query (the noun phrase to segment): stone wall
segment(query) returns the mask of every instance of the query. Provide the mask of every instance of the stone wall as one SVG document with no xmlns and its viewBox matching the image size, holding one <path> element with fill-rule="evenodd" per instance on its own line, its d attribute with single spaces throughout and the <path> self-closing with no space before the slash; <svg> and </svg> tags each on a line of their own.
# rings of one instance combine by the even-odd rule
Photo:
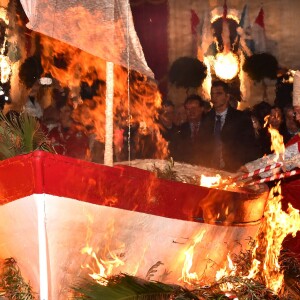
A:
<svg viewBox="0 0 300 300">
<path fill-rule="evenodd" d="M 268 1 L 263 1 L 264 17 L 266 34 L 268 41 L 268 51 L 278 59 L 280 66 L 290 68 L 295 70 L 300 69 L 300 39 L 298 39 L 299 33 L 298 17 L 300 14 L 300 1 L 294 0 L 288 0 L 284 1 L 276 0 L 270 0 Z M 183 1 L 173 0 L 169 0 L 169 60 L 170 66 L 179 56 L 189 56 L 193 55 L 191 28 L 190 18 L 192 9 L 196 12 L 201 20 L 214 9 L 218 8 L 222 9 L 224 2 L 223 0 L 189 0 Z M 249 12 L 250 22 L 253 23 L 261 7 L 262 1 L 256 0 L 248 1 L 228 0 L 227 5 L 228 9 L 234 9 L 241 12 L 245 4 L 248 4 Z M 248 107 L 262 100 L 263 94 L 263 88 L 261 83 L 255 83 L 250 81 L 250 88 L 246 98 L 242 104 L 242 108 Z M 169 98 L 178 105 L 183 102 L 186 95 L 186 91 L 169 86 Z M 275 81 L 270 80 L 266 80 L 267 88 L 267 99 L 272 105 L 275 97 Z"/>
</svg>

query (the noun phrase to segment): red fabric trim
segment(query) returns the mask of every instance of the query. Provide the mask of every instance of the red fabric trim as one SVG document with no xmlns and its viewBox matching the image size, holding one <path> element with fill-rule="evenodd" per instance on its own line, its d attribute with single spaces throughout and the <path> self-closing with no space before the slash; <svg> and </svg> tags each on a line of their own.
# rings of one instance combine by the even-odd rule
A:
<svg viewBox="0 0 300 300">
<path fill-rule="evenodd" d="M 203 222 L 206 212 L 215 212 L 225 205 L 233 206 L 236 210 L 231 218 L 231 222 L 241 222 L 246 215 L 245 204 L 251 195 L 212 189 L 166 180 L 158 179 L 153 173 L 139 169 L 126 166 L 111 167 L 40 151 L 36 151 L 29 154 L 8 159 L 0 163 L 0 180 L 1 184 L 0 195 L 0 205 L 36 193 L 43 193 L 70 198 L 99 205 L 103 205 L 176 219 Z M 261 215 L 255 220 L 251 219 L 250 221 L 258 221 Z M 253 200 L 254 206 L 258 203 Z"/>
</svg>

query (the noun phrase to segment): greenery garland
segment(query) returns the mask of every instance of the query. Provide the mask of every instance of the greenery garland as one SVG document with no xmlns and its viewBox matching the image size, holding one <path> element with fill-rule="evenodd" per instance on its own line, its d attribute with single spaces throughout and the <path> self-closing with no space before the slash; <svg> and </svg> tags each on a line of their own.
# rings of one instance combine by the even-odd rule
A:
<svg viewBox="0 0 300 300">
<path fill-rule="evenodd" d="M 5 259 L 1 269 L 0 278 L 0 299 L 2 299 L 1 297 L 5 297 L 5 299 L 12 300 L 32 300 L 36 299 L 35 294 L 32 290 L 30 283 L 25 282 L 22 276 L 19 268 L 14 258 Z"/>
<path fill-rule="evenodd" d="M 268 53 L 258 53 L 260 54 L 255 54 L 246 58 L 246 59 L 243 66 L 243 71 L 247 73 L 251 79 L 258 82 L 265 78 L 276 79 L 277 75 L 278 67 L 278 62 L 276 58 L 272 55 Z"/>
<path fill-rule="evenodd" d="M 196 58 L 190 57 L 181 57 L 175 60 L 170 69 L 169 74 L 169 78 L 170 82 L 178 87 L 191 88 L 196 88 L 202 85 L 203 82 L 206 77 L 207 73 L 207 67 L 201 61 Z"/>
</svg>

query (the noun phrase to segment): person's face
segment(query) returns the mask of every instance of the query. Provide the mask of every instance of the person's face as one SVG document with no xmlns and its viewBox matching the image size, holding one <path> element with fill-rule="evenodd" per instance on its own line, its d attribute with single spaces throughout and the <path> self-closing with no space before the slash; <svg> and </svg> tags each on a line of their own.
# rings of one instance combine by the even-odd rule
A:
<svg viewBox="0 0 300 300">
<path fill-rule="evenodd" d="M 215 86 L 217 87 L 212 87 L 211 92 L 211 101 L 216 112 L 223 112 L 229 105 L 229 103 L 230 95 L 225 92 L 223 87 L 221 86 Z"/>
<path fill-rule="evenodd" d="M 72 113 L 72 109 L 68 106 L 65 106 L 61 108 L 60 113 L 60 121 L 63 127 L 68 128 L 66 127 L 71 127 L 73 121 L 71 117 Z"/>
<path fill-rule="evenodd" d="M 294 106 L 294 110 L 295 116 L 296 121 L 300 123 L 300 106 Z"/>
<path fill-rule="evenodd" d="M 159 116 L 161 123 L 166 126 L 171 126 L 173 122 L 174 118 L 174 107 L 172 106 L 164 106 L 163 105 L 161 114 Z"/>
<path fill-rule="evenodd" d="M 285 114 L 285 118 L 286 126 L 289 131 L 293 133 L 293 132 L 297 132 L 299 129 L 298 125 L 294 118 L 294 111 L 292 109 L 288 109 Z"/>
<path fill-rule="evenodd" d="M 275 109 L 271 109 L 271 111 L 269 119 L 269 124 L 273 127 L 271 128 L 279 129 L 280 126 L 283 121 L 282 117 L 282 113 L 280 109 L 278 108 L 273 108 Z"/>
<path fill-rule="evenodd" d="M 202 108 L 197 100 L 189 100 L 185 105 L 185 109 L 187 117 L 187 120 L 190 122 L 198 122 L 201 120 L 204 108 L 203 106 Z"/>
<path fill-rule="evenodd" d="M 255 116 L 252 115 L 251 118 L 253 126 L 253 127 L 257 132 L 260 128 L 261 130 L 261 126 L 258 120 Z"/>
</svg>

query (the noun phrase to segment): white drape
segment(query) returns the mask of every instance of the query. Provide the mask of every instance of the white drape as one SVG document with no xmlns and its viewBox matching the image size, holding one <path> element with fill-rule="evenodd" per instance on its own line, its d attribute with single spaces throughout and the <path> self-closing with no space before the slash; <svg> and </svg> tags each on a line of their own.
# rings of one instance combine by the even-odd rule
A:
<svg viewBox="0 0 300 300">
<path fill-rule="evenodd" d="M 103 59 L 126 67 L 130 64 L 130 68 L 138 71 L 150 77 L 154 77 L 153 73 L 147 65 L 141 46 L 134 27 L 131 11 L 128 7 L 128 0 L 103 0 L 99 1 L 91 0 L 87 0 L 83 1 L 77 0 L 68 1 L 64 0 L 20 0 L 24 10 L 29 20 L 27 27 L 33 30 L 62 41 Z"/>
</svg>

